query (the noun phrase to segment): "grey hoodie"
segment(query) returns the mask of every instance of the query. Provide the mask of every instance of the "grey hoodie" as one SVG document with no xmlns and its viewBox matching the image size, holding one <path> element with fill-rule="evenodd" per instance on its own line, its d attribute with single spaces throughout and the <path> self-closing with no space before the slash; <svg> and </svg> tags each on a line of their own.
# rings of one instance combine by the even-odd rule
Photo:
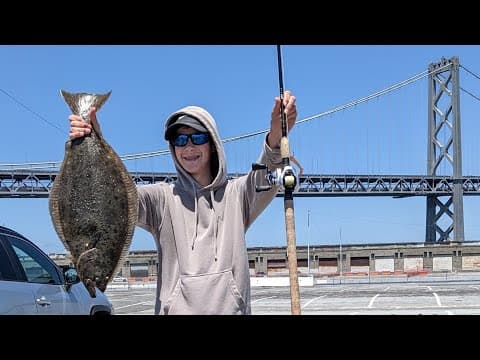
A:
<svg viewBox="0 0 480 360">
<path fill-rule="evenodd" d="M 265 171 L 255 171 L 234 179 L 227 179 L 226 161 L 223 145 L 214 119 L 205 109 L 195 106 L 188 106 L 177 111 L 170 115 L 165 124 L 165 128 L 180 115 L 187 114 L 198 119 L 208 130 L 216 150 L 218 161 L 218 169 L 211 184 L 203 187 L 181 167 L 176 158 L 174 148 L 170 144 L 170 149 L 178 175 L 178 180 L 171 184 L 159 183 L 137 187 L 139 198 L 139 212 L 137 225 L 152 233 L 158 249 L 158 275 L 155 314 L 251 314 L 250 297 L 250 281 L 245 232 L 276 195 L 278 186 L 264 192 L 255 192 L 255 185 L 266 185 Z M 270 149 L 265 140 L 259 160 L 273 170 L 281 165 L 280 149 Z"/>
</svg>

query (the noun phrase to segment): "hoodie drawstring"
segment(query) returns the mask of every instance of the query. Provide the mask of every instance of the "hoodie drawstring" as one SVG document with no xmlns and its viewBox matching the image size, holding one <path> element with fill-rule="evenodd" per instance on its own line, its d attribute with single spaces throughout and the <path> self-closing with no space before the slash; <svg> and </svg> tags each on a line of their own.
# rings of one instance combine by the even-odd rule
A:
<svg viewBox="0 0 480 360">
<path fill-rule="evenodd" d="M 214 258 L 216 262 L 217 260 L 217 240 L 218 222 L 218 218 L 217 218 L 214 206 L 215 199 L 214 198 L 214 193 L 213 189 L 210 189 L 210 194 L 212 207 L 212 212 L 213 212 L 212 216 L 214 223 L 214 240 L 213 238 L 214 244 Z"/>
<path fill-rule="evenodd" d="M 194 187 L 194 191 L 195 205 L 194 210 L 195 224 L 194 231 L 192 239 L 192 250 L 194 250 L 195 241 L 197 236 L 198 226 L 198 205 L 197 192 L 195 188 Z"/>
<path fill-rule="evenodd" d="M 218 218 L 216 215 L 214 203 L 215 203 L 214 194 L 214 190 L 210 188 L 211 208 L 212 214 L 211 218 L 213 222 L 213 230 L 214 260 L 217 261 L 217 246 L 218 224 Z M 194 190 L 195 205 L 194 209 L 195 213 L 194 212 L 195 222 L 194 233 L 193 233 L 191 249 L 194 250 L 195 241 L 197 237 L 198 233 L 198 203 L 197 192 L 195 188 Z"/>
</svg>

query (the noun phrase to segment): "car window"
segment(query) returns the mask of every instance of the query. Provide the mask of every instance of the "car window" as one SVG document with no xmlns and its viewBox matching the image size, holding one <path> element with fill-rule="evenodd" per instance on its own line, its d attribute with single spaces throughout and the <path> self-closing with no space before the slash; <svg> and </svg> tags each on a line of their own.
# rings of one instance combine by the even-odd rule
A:
<svg viewBox="0 0 480 360">
<path fill-rule="evenodd" d="M 28 282 L 47 284 L 59 284 L 61 283 L 58 272 L 56 270 L 54 265 L 38 250 L 24 241 L 15 237 L 7 237 L 25 273 Z"/>
<path fill-rule="evenodd" d="M 7 253 L 1 241 L 0 242 L 0 280 L 13 280 L 13 281 L 17 280 L 17 277 L 11 263 Z"/>
</svg>

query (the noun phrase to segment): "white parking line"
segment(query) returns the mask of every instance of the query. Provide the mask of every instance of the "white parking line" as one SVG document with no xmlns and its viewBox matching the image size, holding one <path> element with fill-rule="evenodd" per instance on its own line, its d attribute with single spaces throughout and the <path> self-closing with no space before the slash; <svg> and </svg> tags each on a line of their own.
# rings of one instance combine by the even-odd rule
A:
<svg viewBox="0 0 480 360">
<path fill-rule="evenodd" d="M 114 307 L 115 309 L 116 310 L 117 310 L 128 307 L 132 306 L 141 305 L 149 304 L 152 302 L 141 302 L 139 303 L 131 304 L 118 307 Z"/>
<path fill-rule="evenodd" d="M 304 304 L 302 308 L 305 309 L 309 304 L 318 299 L 325 297 L 327 295 L 323 295 L 318 297 L 317 297 L 308 301 L 308 302 Z"/>
<path fill-rule="evenodd" d="M 442 305 L 439 297 L 434 291 L 433 295 L 435 296 L 437 304 L 439 307 L 442 307 Z"/>
<path fill-rule="evenodd" d="M 113 294 L 108 294 L 106 295 L 110 298 L 118 298 L 122 299 L 127 297 L 131 298 L 133 297 L 137 297 L 152 296 L 152 294 L 150 293 L 141 294 L 141 293 L 128 294 L 123 293 L 125 294 L 117 294 L 111 295 Z"/>
<path fill-rule="evenodd" d="M 129 312 L 124 314 L 118 314 L 121 315 L 156 315 L 154 314 L 154 310 L 153 308 L 149 308 L 149 309 L 138 311 Z"/>
<path fill-rule="evenodd" d="M 371 308 L 372 307 L 374 302 L 376 299 L 380 294 L 378 294 L 374 296 L 370 301 L 368 305 L 368 308 Z"/>
<path fill-rule="evenodd" d="M 270 297 L 266 297 L 255 300 L 250 303 L 253 303 L 263 300 L 270 298 L 275 298 L 275 296 L 268 296 Z"/>
</svg>

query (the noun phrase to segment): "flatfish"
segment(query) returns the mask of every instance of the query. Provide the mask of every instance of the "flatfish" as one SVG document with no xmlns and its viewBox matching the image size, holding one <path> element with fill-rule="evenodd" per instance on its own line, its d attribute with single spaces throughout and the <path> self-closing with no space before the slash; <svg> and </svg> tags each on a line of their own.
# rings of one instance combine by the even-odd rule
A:
<svg viewBox="0 0 480 360">
<path fill-rule="evenodd" d="M 96 297 L 96 287 L 103 292 L 116 274 L 129 250 L 137 218 L 138 207 L 136 186 L 122 161 L 113 149 L 104 139 L 98 129 L 93 128 L 89 135 L 66 142 L 63 162 L 52 186 L 49 198 L 49 210 L 54 227 L 59 237 L 70 254 L 79 276 L 92 297 Z M 80 115 L 87 122 L 91 122 L 88 113 L 90 107 L 95 106 L 98 112 L 112 92 L 104 94 L 72 93 L 61 90 L 61 94 L 74 115 Z"/>
</svg>

